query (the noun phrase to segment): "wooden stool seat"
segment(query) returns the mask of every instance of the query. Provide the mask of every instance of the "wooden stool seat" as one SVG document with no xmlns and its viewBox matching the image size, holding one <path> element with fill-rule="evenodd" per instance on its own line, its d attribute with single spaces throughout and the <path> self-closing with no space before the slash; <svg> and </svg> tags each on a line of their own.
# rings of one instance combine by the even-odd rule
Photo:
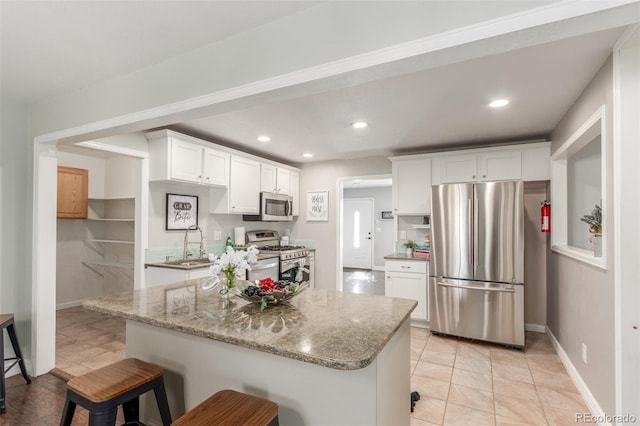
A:
<svg viewBox="0 0 640 426">
<path fill-rule="evenodd" d="M 67 384 L 67 397 L 61 421 L 61 426 L 70 426 L 76 405 L 81 405 L 89 411 L 89 426 L 111 426 L 115 424 L 118 406 L 122 404 L 126 423 L 139 421 L 139 396 L 151 390 L 154 391 L 164 426 L 170 426 L 171 420 L 164 384 L 162 367 L 134 358 L 128 358 L 69 380 Z"/>
<path fill-rule="evenodd" d="M 252 426 L 278 426 L 278 405 L 271 401 L 243 393 L 231 390 L 221 390 L 186 413 L 174 422 L 171 426 L 235 426 L 239 425 Z"/>
<path fill-rule="evenodd" d="M 1 314 L 0 317 L 0 340 L 0 359 L 3 363 L 0 376 L 0 413 L 4 413 L 6 410 L 5 401 L 6 395 L 5 374 L 16 364 L 18 364 L 22 375 L 28 384 L 30 384 L 31 380 L 27 373 L 17 336 L 15 328 L 14 318 L 13 314 Z M 3 330 L 6 328 L 12 345 L 15 356 L 10 358 L 5 358 L 4 349 L 4 334 Z M 5 361 L 14 361 L 7 367 L 5 367 Z"/>
</svg>

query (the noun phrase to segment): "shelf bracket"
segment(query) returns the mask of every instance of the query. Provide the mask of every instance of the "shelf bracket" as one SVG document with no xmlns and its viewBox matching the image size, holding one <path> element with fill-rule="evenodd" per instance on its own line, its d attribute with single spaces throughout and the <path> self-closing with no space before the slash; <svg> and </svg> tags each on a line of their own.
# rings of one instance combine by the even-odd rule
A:
<svg viewBox="0 0 640 426">
<path fill-rule="evenodd" d="M 104 278 L 104 274 L 100 272 L 93 267 L 87 263 L 83 261 L 82 260 L 82 265 L 94 272 L 96 274 L 103 278 Z"/>
</svg>

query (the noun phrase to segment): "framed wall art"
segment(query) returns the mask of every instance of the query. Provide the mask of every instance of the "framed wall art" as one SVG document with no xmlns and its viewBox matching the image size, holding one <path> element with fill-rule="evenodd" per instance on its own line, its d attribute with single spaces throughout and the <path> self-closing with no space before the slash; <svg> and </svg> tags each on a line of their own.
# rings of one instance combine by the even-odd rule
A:
<svg viewBox="0 0 640 426">
<path fill-rule="evenodd" d="M 393 220 L 394 217 L 392 211 L 381 211 L 381 219 L 384 220 Z"/>
<path fill-rule="evenodd" d="M 326 191 L 313 191 L 307 192 L 307 221 L 328 221 L 328 204 L 329 200 L 328 197 L 329 191 L 325 190 Z"/>
<path fill-rule="evenodd" d="M 185 230 L 198 226 L 198 196 L 173 194 L 167 193 L 166 196 L 166 221 L 165 230 Z"/>
</svg>

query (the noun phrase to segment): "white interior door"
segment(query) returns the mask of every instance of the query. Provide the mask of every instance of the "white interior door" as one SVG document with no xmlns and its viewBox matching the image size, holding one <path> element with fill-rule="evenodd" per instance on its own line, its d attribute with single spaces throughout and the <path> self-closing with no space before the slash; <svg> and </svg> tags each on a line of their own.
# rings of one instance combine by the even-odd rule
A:
<svg viewBox="0 0 640 426">
<path fill-rule="evenodd" d="M 344 199 L 343 208 L 343 266 L 353 268 L 368 269 L 372 269 L 373 233 L 373 199 Z"/>
</svg>

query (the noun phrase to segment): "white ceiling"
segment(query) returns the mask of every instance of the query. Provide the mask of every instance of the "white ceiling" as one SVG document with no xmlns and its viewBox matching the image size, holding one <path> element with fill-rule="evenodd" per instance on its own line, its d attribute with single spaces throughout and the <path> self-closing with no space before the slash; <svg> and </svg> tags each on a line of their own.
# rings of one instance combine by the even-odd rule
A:
<svg viewBox="0 0 640 426">
<path fill-rule="evenodd" d="M 394 154 L 446 148 L 455 145 L 487 144 L 547 137 L 564 114 L 605 61 L 623 29 L 617 28 L 518 49 L 513 47 L 506 52 L 438 66 L 334 89 L 329 83 L 312 95 L 268 103 L 182 123 L 176 123 L 173 128 L 292 163 Z M 29 103 L 58 95 L 153 64 L 167 58 L 228 37 L 317 5 L 322 2 L 292 1 L 186 1 L 120 2 L 98 1 L 75 2 L 63 1 L 4 1 L 0 2 L 2 33 L 1 41 L 2 94 Z M 487 108 L 487 102 L 498 97 L 510 98 L 512 104 L 500 110 Z M 370 126 L 361 130 L 351 129 L 350 122 L 364 119 Z M 256 141 L 256 136 L 268 134 L 273 140 L 265 144 Z M 314 153 L 311 160 L 301 158 L 304 152 Z"/>
</svg>

